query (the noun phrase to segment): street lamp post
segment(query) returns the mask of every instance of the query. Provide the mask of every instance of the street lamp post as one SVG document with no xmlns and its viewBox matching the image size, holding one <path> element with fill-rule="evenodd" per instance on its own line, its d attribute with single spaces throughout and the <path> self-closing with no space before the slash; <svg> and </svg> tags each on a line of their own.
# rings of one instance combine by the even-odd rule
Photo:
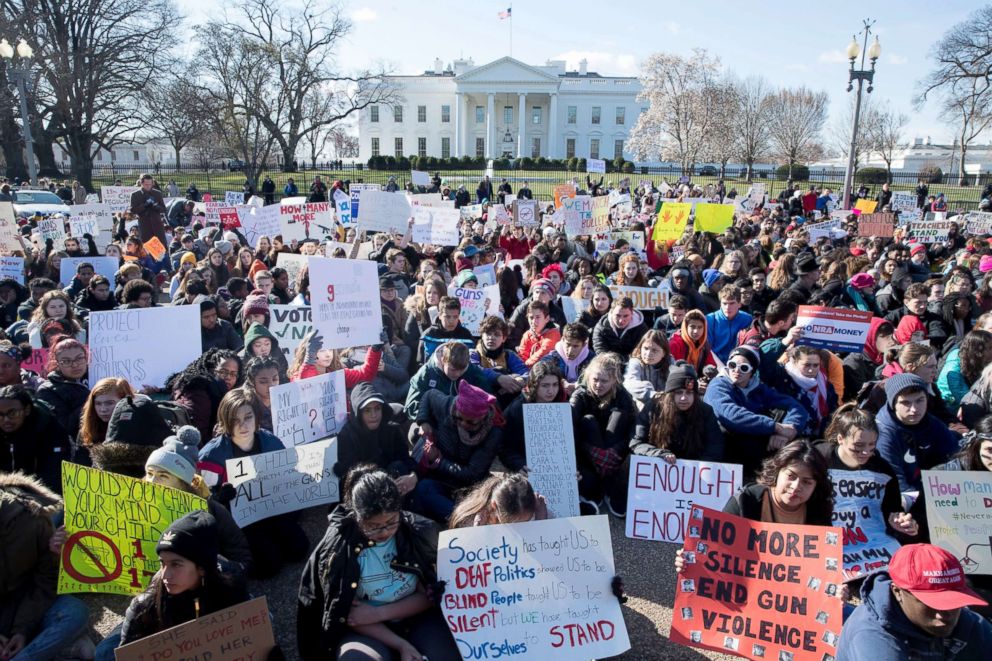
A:
<svg viewBox="0 0 992 661">
<path fill-rule="evenodd" d="M 881 49 L 877 34 L 873 43 L 868 48 L 868 39 L 875 21 L 865 19 L 863 31 L 864 37 L 864 47 L 858 44 L 857 35 L 853 36 L 846 53 L 850 61 L 848 92 L 852 91 L 854 81 L 857 81 L 857 93 L 853 121 L 852 132 L 844 183 L 843 204 L 843 209 L 850 209 L 855 163 L 857 136 L 858 132 L 862 99 L 862 89 L 864 82 L 868 82 L 867 91 L 870 95 L 873 89 L 873 79 L 875 71 L 876 62 L 880 55 Z M 855 70 L 855 60 L 861 55 L 860 69 Z M 870 62 L 870 69 L 865 69 L 865 58 L 866 54 Z"/>
<path fill-rule="evenodd" d="M 33 49 L 21 38 L 16 48 L 18 58 L 14 59 L 15 47 L 11 46 L 6 39 L 1 39 L 0 44 L 0 56 L 7 61 L 7 75 L 11 82 L 11 88 L 17 90 L 19 98 L 23 133 L 30 184 L 37 185 L 38 181 L 37 165 L 33 150 L 33 139 L 31 131 L 28 101 L 28 95 L 33 85 L 30 59 L 33 54 Z"/>
</svg>

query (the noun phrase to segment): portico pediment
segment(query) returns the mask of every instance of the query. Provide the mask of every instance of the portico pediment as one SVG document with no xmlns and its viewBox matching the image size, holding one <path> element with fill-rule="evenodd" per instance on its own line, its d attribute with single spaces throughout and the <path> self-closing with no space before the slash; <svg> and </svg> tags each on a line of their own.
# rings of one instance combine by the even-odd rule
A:
<svg viewBox="0 0 992 661">
<path fill-rule="evenodd" d="M 558 76 L 541 70 L 509 57 L 503 57 L 487 64 L 475 68 L 460 75 L 455 78 L 456 84 L 461 88 L 473 88 L 477 86 L 491 88 L 495 85 L 505 84 L 512 85 L 521 85 L 533 88 L 539 87 L 546 92 L 557 90 L 559 81 Z"/>
</svg>

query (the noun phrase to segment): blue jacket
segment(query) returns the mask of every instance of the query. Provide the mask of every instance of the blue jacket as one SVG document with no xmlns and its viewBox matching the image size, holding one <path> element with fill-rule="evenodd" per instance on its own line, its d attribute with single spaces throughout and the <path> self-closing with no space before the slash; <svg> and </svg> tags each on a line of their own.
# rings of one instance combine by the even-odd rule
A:
<svg viewBox="0 0 992 661">
<path fill-rule="evenodd" d="M 228 482 L 226 471 L 226 460 L 234 458 L 234 445 L 231 436 L 221 435 L 212 439 L 199 451 L 197 468 L 212 491 L 216 493 L 223 484 Z M 256 443 L 252 455 L 285 449 L 284 445 L 280 439 L 270 432 L 260 429 L 256 434 Z"/>
<path fill-rule="evenodd" d="M 706 315 L 707 323 L 707 337 L 710 343 L 713 354 L 725 363 L 728 359 L 731 352 L 737 345 L 737 338 L 740 331 L 750 327 L 753 321 L 753 316 L 740 310 L 733 319 L 727 319 L 721 309 Z"/>
<path fill-rule="evenodd" d="M 948 353 L 942 369 L 939 374 L 936 384 L 941 396 L 949 411 L 956 413 L 961 403 L 962 398 L 967 394 L 970 388 L 961 371 L 961 365 L 959 347 L 955 347 Z"/>
<path fill-rule="evenodd" d="M 713 410 L 721 426 L 730 433 L 763 436 L 769 436 L 775 433 L 775 421 L 766 414 L 773 409 L 783 409 L 787 412 L 781 423 L 794 426 L 798 430 L 803 430 L 808 422 L 808 417 L 802 406 L 794 399 L 775 390 L 760 382 L 757 374 L 753 377 L 746 390 L 739 388 L 724 374 L 720 374 L 708 386 L 703 399 Z"/>
<path fill-rule="evenodd" d="M 526 365 L 516 352 L 509 349 L 504 349 L 504 354 L 506 358 L 506 374 L 524 376 L 526 377 L 529 371 Z M 470 362 L 481 367 L 481 356 L 477 349 L 470 350 Z M 495 371 L 499 371 L 492 368 Z"/>
<path fill-rule="evenodd" d="M 921 661 L 977 661 L 989 658 L 989 651 L 992 647 L 992 625 L 976 613 L 966 608 L 962 610 L 958 622 L 950 636 L 940 639 L 922 631 L 909 621 L 891 594 L 891 580 L 886 571 L 867 576 L 861 590 L 862 603 L 843 624 L 836 656 L 837 661 L 903 661 L 910 659 Z M 838 623 L 832 630 L 841 628 Z"/>
<path fill-rule="evenodd" d="M 921 471 L 946 462 L 959 450 L 961 436 L 950 429 L 936 417 L 928 413 L 920 423 L 914 426 L 908 426 L 898 421 L 890 407 L 886 405 L 879 413 L 876 419 L 879 430 L 877 453 L 890 464 L 895 471 L 900 485 L 901 492 L 919 490 L 922 486 Z"/>
</svg>

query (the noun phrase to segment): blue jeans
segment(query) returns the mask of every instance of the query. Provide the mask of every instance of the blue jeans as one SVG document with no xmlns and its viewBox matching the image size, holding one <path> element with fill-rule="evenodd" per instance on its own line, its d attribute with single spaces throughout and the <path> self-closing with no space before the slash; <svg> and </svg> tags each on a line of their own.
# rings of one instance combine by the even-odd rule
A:
<svg viewBox="0 0 992 661">
<path fill-rule="evenodd" d="M 118 625 L 113 631 L 106 636 L 96 647 L 95 654 L 95 661 L 115 661 L 115 649 L 121 645 L 121 637 L 122 625 Z"/>
<path fill-rule="evenodd" d="M 452 495 L 452 488 L 445 484 L 429 478 L 419 480 L 411 496 L 411 509 L 416 512 L 440 522 L 447 522 L 453 512 L 455 505 Z"/>
<path fill-rule="evenodd" d="M 46 613 L 42 621 L 41 630 L 13 659 L 13 661 L 44 661 L 53 659 L 63 650 L 69 647 L 86 629 L 88 622 L 88 609 L 82 601 L 71 596 L 58 596 Z"/>
</svg>

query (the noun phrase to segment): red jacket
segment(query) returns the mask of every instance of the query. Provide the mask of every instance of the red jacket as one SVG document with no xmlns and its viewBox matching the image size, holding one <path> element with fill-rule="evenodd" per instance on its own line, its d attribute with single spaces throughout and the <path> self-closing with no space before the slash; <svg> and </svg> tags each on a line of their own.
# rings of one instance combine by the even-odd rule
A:
<svg viewBox="0 0 992 661">
<path fill-rule="evenodd" d="M 345 382 L 346 387 L 349 391 L 356 385 L 361 382 L 370 382 L 376 376 L 381 358 L 382 352 L 369 349 L 366 355 L 365 362 L 361 367 L 355 368 L 344 368 Z M 298 375 L 290 380 L 295 380 L 308 378 L 320 375 L 315 366 L 306 363 L 301 369 Z"/>
<path fill-rule="evenodd" d="M 524 238 L 519 240 L 511 235 L 501 235 L 499 241 L 500 248 L 506 251 L 509 259 L 524 259 L 537 244 L 536 240 Z"/>
<path fill-rule="evenodd" d="M 561 337 L 560 331 L 555 326 L 548 325 L 539 337 L 531 330 L 527 330 L 523 336 L 517 351 L 518 355 L 523 359 L 528 368 L 532 367 L 543 358 L 554 350 L 555 345 L 560 341 Z"/>
</svg>

